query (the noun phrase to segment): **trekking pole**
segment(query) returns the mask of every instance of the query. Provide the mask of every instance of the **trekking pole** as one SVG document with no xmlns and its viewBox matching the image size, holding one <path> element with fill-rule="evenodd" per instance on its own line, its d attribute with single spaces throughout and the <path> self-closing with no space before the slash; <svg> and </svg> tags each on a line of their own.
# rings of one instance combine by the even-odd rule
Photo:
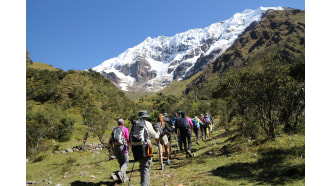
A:
<svg viewBox="0 0 330 186">
<path fill-rule="evenodd" d="M 177 141 L 177 139 L 175 135 L 174 136 L 174 132 L 173 134 L 172 132 L 174 140 Z M 175 149 L 175 157 L 177 154 L 176 152 L 177 148 L 175 148 Z M 177 144 L 176 142 L 175 144 Z"/>
<path fill-rule="evenodd" d="M 164 175 L 164 170 L 162 168 L 163 180 L 164 186 L 166 186 Z"/>
<path fill-rule="evenodd" d="M 178 135 L 179 131 L 177 129 L 177 141 L 176 146 L 177 144 L 177 149 L 179 152 L 180 154 L 180 150 L 178 146 L 179 146 L 179 142 L 178 139 L 179 141 L 178 137 L 179 139 Z"/>
<path fill-rule="evenodd" d="M 135 162 L 134 160 L 133 165 L 129 179 L 128 186 L 130 186 L 130 183 L 132 174 L 134 167 Z"/>
</svg>

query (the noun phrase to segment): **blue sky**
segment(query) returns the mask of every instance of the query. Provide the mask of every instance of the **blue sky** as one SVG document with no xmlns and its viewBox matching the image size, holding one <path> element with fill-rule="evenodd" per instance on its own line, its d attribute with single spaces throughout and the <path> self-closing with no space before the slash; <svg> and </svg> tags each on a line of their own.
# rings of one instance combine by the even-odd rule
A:
<svg viewBox="0 0 330 186">
<path fill-rule="evenodd" d="M 243 0 L 232 0 L 228 1 L 212 0 L 110 0 L 26 0 L 26 48 L 30 51 L 33 62 L 43 62 L 65 70 L 83 70 L 92 68 L 100 64 L 105 60 L 117 56 L 128 48 L 133 47 L 143 41 L 149 36 L 153 38 L 160 35 L 169 36 L 195 28 L 203 28 L 215 22 L 226 20 L 236 13 L 241 12 L 246 9 L 256 9 L 261 6 L 283 6 L 301 9 L 305 9 L 305 2 L 301 0 L 257 0 L 253 1 Z"/>
</svg>

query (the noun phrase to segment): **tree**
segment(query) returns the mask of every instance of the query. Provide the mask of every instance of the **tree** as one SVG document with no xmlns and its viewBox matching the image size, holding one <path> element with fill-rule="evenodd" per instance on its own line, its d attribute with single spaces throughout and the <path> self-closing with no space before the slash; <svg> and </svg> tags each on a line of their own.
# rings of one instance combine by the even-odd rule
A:
<svg viewBox="0 0 330 186">
<path fill-rule="evenodd" d="M 232 118 L 233 113 L 242 117 L 242 122 L 241 129 L 242 133 L 252 136 L 256 136 L 257 133 L 261 133 L 257 126 L 259 125 L 270 139 L 275 139 L 278 126 L 284 122 L 285 122 L 288 127 L 292 117 L 298 117 L 301 115 L 304 110 L 304 94 L 303 90 L 304 84 L 290 77 L 290 66 L 274 58 L 266 58 L 262 64 L 262 70 L 255 70 L 251 68 L 245 68 L 235 71 L 233 69 L 227 72 L 226 77 L 221 80 L 212 94 L 214 98 L 220 98 L 231 102 L 234 106 L 233 112 L 227 113 L 232 115 L 227 118 Z M 297 125 L 299 119 L 295 118 L 295 125 Z"/>
</svg>

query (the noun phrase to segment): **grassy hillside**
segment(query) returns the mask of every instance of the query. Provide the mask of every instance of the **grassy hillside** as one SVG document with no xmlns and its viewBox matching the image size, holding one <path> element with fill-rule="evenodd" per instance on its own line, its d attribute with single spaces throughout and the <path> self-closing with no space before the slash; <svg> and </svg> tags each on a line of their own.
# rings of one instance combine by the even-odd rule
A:
<svg viewBox="0 0 330 186">
<path fill-rule="evenodd" d="M 33 62 L 29 67 L 34 69 L 43 70 L 56 71 L 61 69 L 57 68 L 56 68 L 51 65 L 45 64 L 46 63 L 37 62 Z"/>
<path fill-rule="evenodd" d="M 237 137 L 234 131 L 227 132 L 222 128 L 218 127 L 213 135 L 199 146 L 196 143 L 194 134 L 193 139 L 192 152 L 197 155 L 190 159 L 185 158 L 185 154 L 181 151 L 175 155 L 175 145 L 172 146 L 172 161 L 171 165 L 167 165 L 164 171 L 164 180 L 158 159 L 156 144 L 153 145 L 153 162 L 151 166 L 151 174 L 150 185 L 163 185 L 163 181 L 168 185 L 176 185 L 180 183 L 184 185 L 305 185 L 305 139 L 304 135 L 295 135 L 291 136 L 283 134 L 278 140 L 274 141 L 251 140 Z M 55 149 L 62 150 L 71 147 L 76 146 L 78 142 L 67 142 L 65 143 L 54 143 L 54 149 L 41 153 L 39 157 L 29 160 L 26 164 L 26 181 L 33 181 L 46 184 L 50 181 L 54 184 L 75 185 L 120 185 L 116 181 L 111 179 L 110 175 L 118 170 L 119 166 L 116 159 L 108 161 L 108 155 L 105 151 L 99 152 L 87 152 L 55 153 Z M 140 181 L 140 173 L 138 170 L 139 165 L 135 162 L 131 183 L 133 185 L 139 185 Z M 131 160 L 127 172 L 129 177 L 134 163 Z M 97 142 L 97 138 L 90 138 L 87 143 Z M 132 153 L 130 153 L 130 160 L 133 159 Z"/>
</svg>

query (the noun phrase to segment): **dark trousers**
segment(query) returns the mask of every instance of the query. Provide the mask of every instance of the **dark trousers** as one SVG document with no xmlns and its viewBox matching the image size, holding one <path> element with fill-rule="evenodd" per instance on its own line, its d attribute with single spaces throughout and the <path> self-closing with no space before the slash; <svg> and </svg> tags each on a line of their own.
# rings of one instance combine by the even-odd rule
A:
<svg viewBox="0 0 330 186">
<path fill-rule="evenodd" d="M 178 140 L 180 150 L 182 150 L 182 143 L 181 134 L 180 130 L 177 130 L 177 142 Z"/>
<path fill-rule="evenodd" d="M 205 127 L 201 127 L 202 139 L 206 139 L 206 125 Z"/>
<path fill-rule="evenodd" d="M 191 141 L 191 131 L 190 129 L 188 130 L 180 130 L 180 136 L 183 143 L 184 144 L 185 152 L 188 153 L 188 151 L 191 151 L 192 142 Z"/>
<path fill-rule="evenodd" d="M 193 130 L 196 136 L 196 140 L 198 144 L 199 143 L 200 131 L 200 127 L 196 127 L 198 126 L 194 127 L 193 126 Z"/>
</svg>

